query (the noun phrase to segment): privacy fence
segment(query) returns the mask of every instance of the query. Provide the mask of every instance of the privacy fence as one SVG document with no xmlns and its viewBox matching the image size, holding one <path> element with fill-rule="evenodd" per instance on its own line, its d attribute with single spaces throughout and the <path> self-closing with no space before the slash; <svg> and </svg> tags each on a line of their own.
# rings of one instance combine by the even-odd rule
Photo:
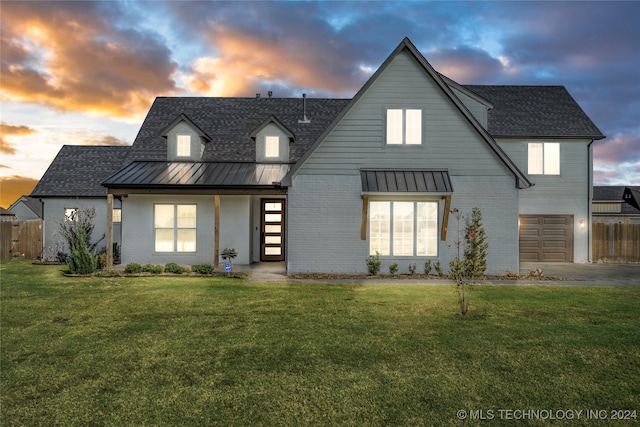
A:
<svg viewBox="0 0 640 427">
<path fill-rule="evenodd" d="M 41 258 L 43 249 L 42 234 L 43 220 L 30 220 L 28 221 L 6 221 L 0 222 L 0 260 L 7 261 L 18 259 L 37 259 Z"/>
<path fill-rule="evenodd" d="M 593 262 L 617 263 L 640 262 L 640 224 L 625 224 L 613 223 L 609 224 L 601 223 L 594 223 L 593 228 Z"/>
</svg>

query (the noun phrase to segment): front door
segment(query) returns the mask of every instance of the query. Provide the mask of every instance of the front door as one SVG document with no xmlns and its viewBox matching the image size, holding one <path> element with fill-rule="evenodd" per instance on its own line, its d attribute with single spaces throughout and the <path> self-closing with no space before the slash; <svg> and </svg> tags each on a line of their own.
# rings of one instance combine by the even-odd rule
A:
<svg viewBox="0 0 640 427">
<path fill-rule="evenodd" d="M 285 199 L 261 199 L 261 207 L 262 229 L 261 238 L 261 261 L 283 261 L 285 254 L 284 234 L 285 222 Z"/>
</svg>

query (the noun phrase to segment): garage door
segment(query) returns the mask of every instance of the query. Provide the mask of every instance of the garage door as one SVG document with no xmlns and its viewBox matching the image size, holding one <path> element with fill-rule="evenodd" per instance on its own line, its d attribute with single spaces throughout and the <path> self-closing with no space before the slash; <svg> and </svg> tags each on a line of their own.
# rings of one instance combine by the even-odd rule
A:
<svg viewBox="0 0 640 427">
<path fill-rule="evenodd" d="M 520 230 L 519 234 L 520 238 L 519 250 L 520 254 L 520 261 L 531 262 L 531 261 L 548 262 L 573 262 L 573 216 L 569 215 L 520 215 Z"/>
</svg>

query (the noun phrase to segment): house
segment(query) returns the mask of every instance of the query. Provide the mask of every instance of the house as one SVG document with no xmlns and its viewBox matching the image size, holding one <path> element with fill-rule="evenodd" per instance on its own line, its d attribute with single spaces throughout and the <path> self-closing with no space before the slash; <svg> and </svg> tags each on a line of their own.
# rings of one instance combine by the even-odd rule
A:
<svg viewBox="0 0 640 427">
<path fill-rule="evenodd" d="M 288 272 L 366 273 L 368 256 L 380 253 L 383 272 L 394 262 L 406 273 L 410 264 L 422 265 L 426 260 L 440 261 L 445 267 L 458 254 L 452 242 L 462 238 L 463 225 L 448 213 L 454 208 L 467 216 L 473 207 L 480 207 L 488 240 L 488 274 L 517 270 L 520 260 L 588 262 L 590 257 L 590 223 L 593 141 L 604 137 L 563 86 L 496 86 L 462 85 L 436 72 L 409 39 L 404 39 L 352 99 L 230 98 L 156 98 L 131 147 L 64 147 L 32 194 L 45 200 L 45 217 L 63 219 L 66 210 L 93 204 L 108 241 L 121 241 L 123 263 L 179 264 L 218 263 L 222 248 L 236 248 L 239 264 L 284 260 Z M 72 156 L 87 158 L 73 164 Z"/>
<path fill-rule="evenodd" d="M 39 199 L 27 196 L 22 196 L 12 204 L 8 209 L 9 212 L 13 213 L 18 221 L 24 221 L 42 219 L 42 204 Z"/>
<path fill-rule="evenodd" d="M 601 223 L 640 224 L 640 186 L 593 186 L 593 223 Z"/>
<path fill-rule="evenodd" d="M 16 218 L 15 214 L 7 209 L 0 207 L 0 221 L 4 222 L 7 221 L 7 222 L 16 220 Z"/>
</svg>

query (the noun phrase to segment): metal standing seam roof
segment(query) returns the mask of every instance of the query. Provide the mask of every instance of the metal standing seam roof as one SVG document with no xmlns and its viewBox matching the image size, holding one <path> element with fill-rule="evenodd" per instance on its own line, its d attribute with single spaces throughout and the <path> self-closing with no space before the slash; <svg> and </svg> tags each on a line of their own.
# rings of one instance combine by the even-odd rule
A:
<svg viewBox="0 0 640 427">
<path fill-rule="evenodd" d="M 362 192 L 367 193 L 434 193 L 443 194 L 452 193 L 453 189 L 448 172 L 445 170 L 361 170 Z"/>
<path fill-rule="evenodd" d="M 132 163 L 107 179 L 103 182 L 104 186 L 116 188 L 161 188 L 166 187 L 217 188 L 272 188 L 277 185 L 289 170 L 290 164 L 268 164 L 245 162 L 177 162 L 155 161 L 138 161 Z"/>
</svg>

